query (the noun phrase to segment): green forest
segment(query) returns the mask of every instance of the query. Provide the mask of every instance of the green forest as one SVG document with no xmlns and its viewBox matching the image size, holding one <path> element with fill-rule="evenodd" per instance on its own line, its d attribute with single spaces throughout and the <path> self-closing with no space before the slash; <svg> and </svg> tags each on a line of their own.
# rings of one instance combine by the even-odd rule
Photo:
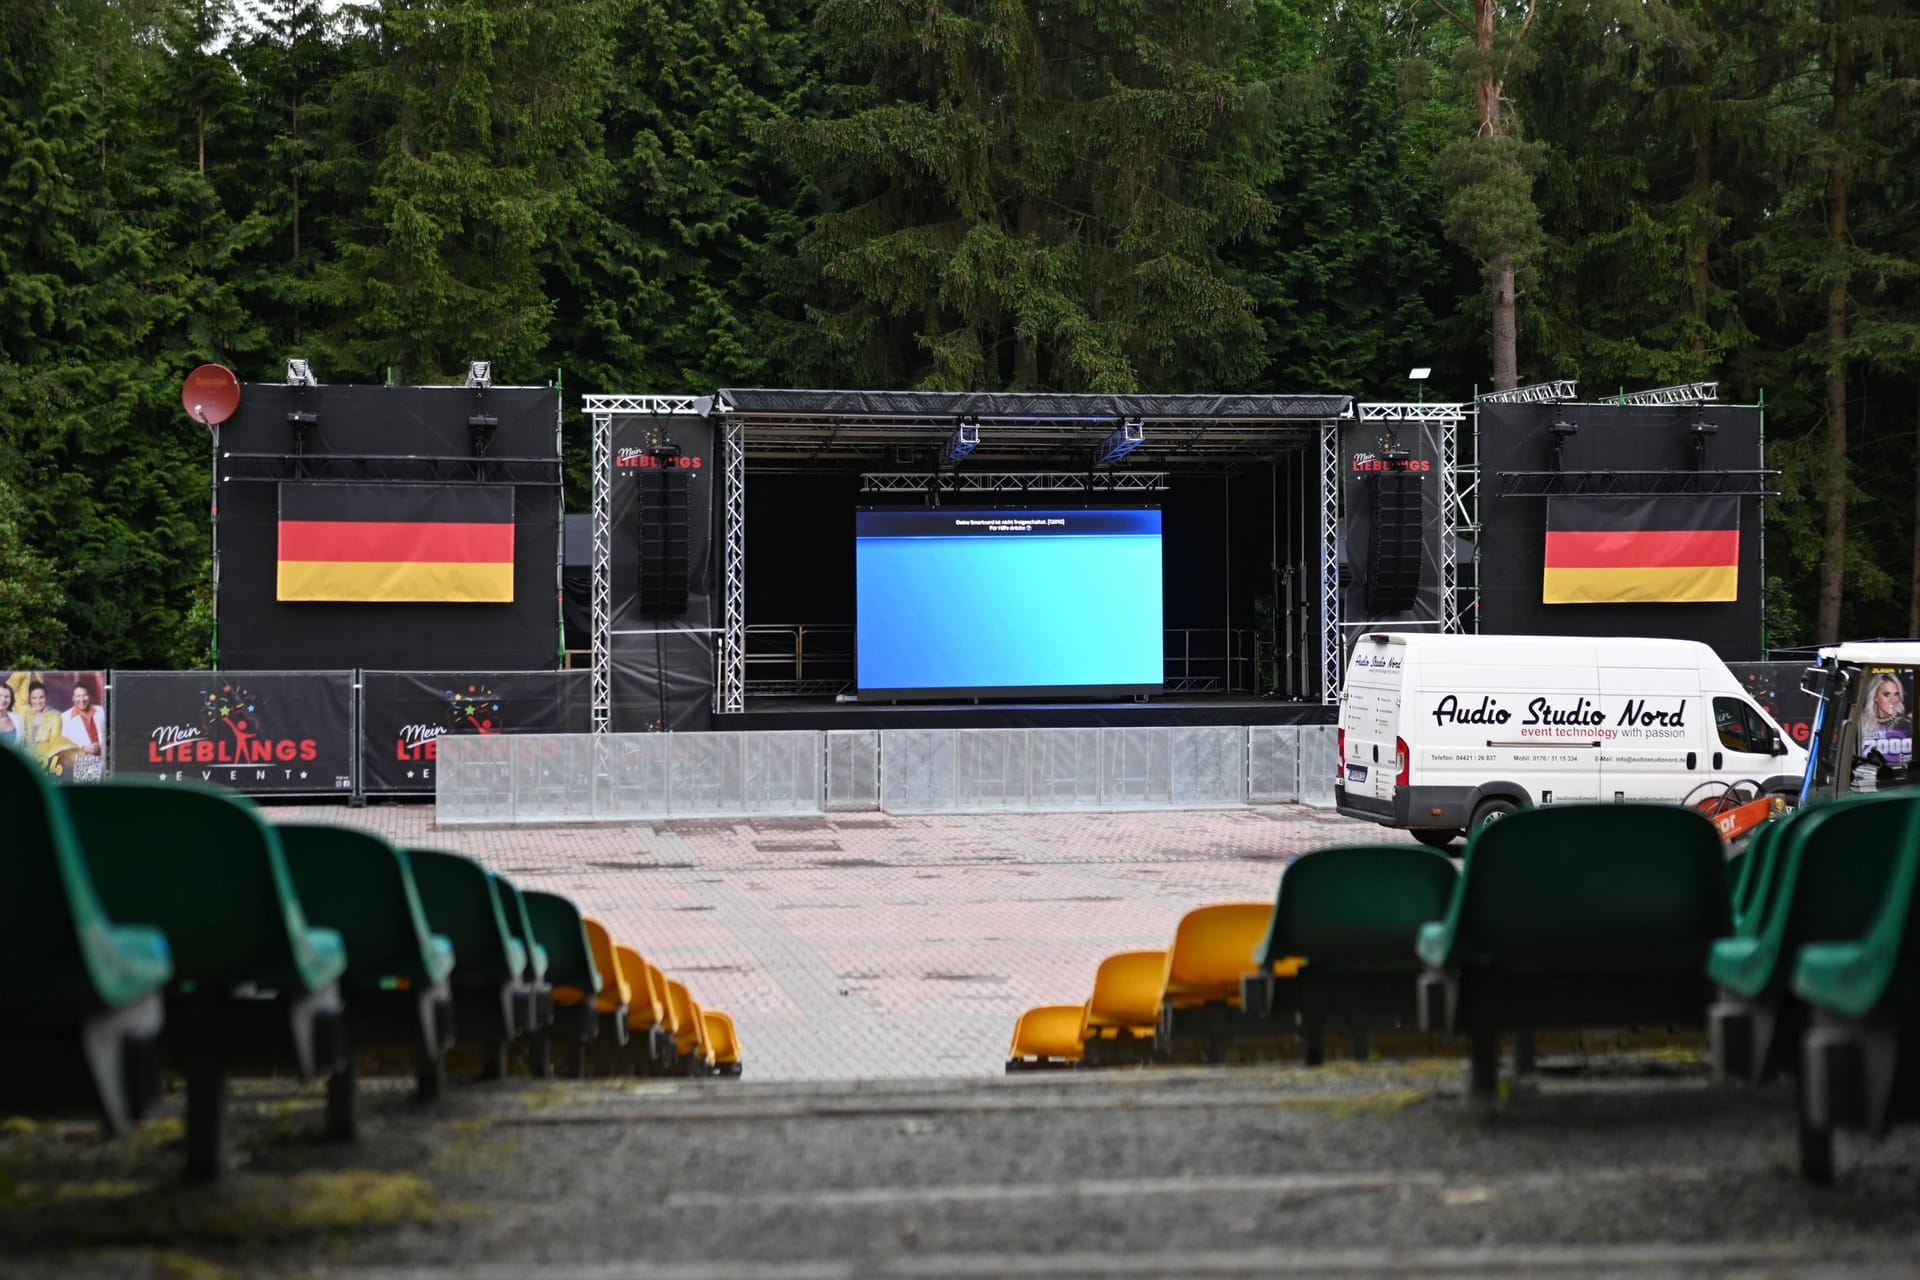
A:
<svg viewBox="0 0 1920 1280">
<path fill-rule="evenodd" d="M 1920 13 L 1910 0 L 660 0 L 8 0 L 0 6 L 0 656 L 21 667 L 203 667 L 210 645 L 208 432 L 181 412 L 181 378 L 203 361 L 274 382 L 297 355 L 326 383 L 458 383 L 469 360 L 490 359 L 498 382 L 561 383 L 566 394 L 705 392 L 728 385 L 1324 393 L 1411 400 L 1410 367 L 1431 366 L 1427 399 L 1572 377 L 1584 395 L 1717 379 L 1723 401 L 1766 404 L 1768 465 L 1780 470 L 1766 525 L 1768 643 L 1920 633 Z M 585 426 L 571 409 L 569 510 L 586 507 Z"/>
</svg>

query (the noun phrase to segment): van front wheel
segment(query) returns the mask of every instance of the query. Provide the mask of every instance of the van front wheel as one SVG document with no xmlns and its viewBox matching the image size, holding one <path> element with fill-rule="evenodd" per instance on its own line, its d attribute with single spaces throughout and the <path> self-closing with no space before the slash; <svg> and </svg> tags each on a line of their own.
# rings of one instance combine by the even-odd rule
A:
<svg viewBox="0 0 1920 1280">
<path fill-rule="evenodd" d="M 1456 829 L 1413 828 L 1410 833 L 1422 844 L 1446 852 L 1461 833 Z"/>
<path fill-rule="evenodd" d="M 1468 830 L 1470 835 L 1489 824 L 1504 818 L 1518 810 L 1519 806 L 1512 800 L 1497 797 L 1483 801 L 1474 811 Z"/>
</svg>

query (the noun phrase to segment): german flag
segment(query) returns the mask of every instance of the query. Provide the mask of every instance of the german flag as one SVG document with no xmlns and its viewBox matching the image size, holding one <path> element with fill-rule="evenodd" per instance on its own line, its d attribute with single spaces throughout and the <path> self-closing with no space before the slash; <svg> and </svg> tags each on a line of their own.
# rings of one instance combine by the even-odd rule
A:
<svg viewBox="0 0 1920 1280">
<path fill-rule="evenodd" d="M 1548 503 L 1543 604 L 1710 602 L 1736 601 L 1739 555 L 1739 514 L 1737 498 L 1724 496 L 1598 497 L 1553 497 Z"/>
<path fill-rule="evenodd" d="M 514 517 L 513 488 L 507 485 L 454 485 L 283 483 L 279 488 L 277 599 L 284 601 L 407 602 L 509 602 L 513 601 Z"/>
</svg>

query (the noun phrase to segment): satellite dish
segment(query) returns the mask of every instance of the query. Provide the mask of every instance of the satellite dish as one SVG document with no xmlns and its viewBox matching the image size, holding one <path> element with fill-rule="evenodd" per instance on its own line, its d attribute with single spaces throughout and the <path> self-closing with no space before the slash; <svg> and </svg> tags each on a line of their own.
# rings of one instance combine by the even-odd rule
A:
<svg viewBox="0 0 1920 1280">
<path fill-rule="evenodd" d="M 182 403 L 187 413 L 197 421 L 210 426 L 223 422 L 238 409 L 241 396 L 240 384 L 232 371 L 218 364 L 204 364 L 188 374 L 183 384 Z"/>
</svg>

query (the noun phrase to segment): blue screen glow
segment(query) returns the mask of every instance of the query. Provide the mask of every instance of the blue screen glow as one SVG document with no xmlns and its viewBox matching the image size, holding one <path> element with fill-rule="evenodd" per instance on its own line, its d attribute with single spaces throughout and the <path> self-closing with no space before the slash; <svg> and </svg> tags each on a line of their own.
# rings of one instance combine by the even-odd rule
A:
<svg viewBox="0 0 1920 1280">
<path fill-rule="evenodd" d="M 1000 694 L 1060 691 L 1148 692 L 1164 687 L 1161 511 L 1141 509 L 1011 511 L 949 509 L 856 512 L 857 628 L 857 684 L 863 697 L 909 693 Z"/>
</svg>

